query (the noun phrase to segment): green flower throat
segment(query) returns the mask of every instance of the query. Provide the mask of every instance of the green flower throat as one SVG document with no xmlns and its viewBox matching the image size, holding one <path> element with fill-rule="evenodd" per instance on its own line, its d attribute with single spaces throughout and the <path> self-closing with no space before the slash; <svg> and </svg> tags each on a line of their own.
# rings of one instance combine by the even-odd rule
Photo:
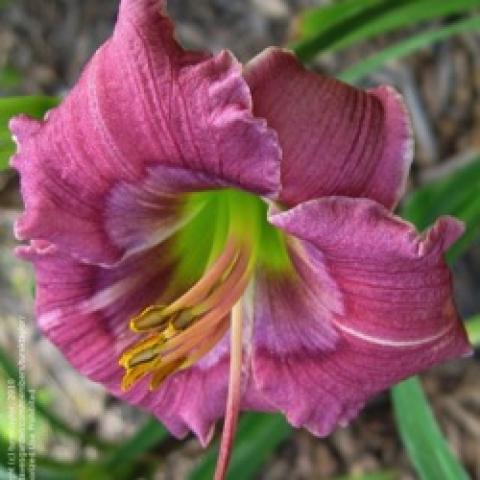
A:
<svg viewBox="0 0 480 480">
<path fill-rule="evenodd" d="M 159 303 L 146 308 L 130 321 L 130 329 L 140 336 L 139 340 L 123 353 L 119 361 L 125 372 L 121 387 L 127 391 L 138 381 L 150 374 L 150 388 L 155 389 L 171 374 L 191 366 L 206 354 L 223 338 L 229 327 L 230 312 L 240 301 L 257 268 L 269 274 L 284 274 L 293 271 L 287 249 L 285 236 L 267 221 L 267 204 L 256 196 L 236 190 L 226 190 L 191 193 L 184 200 L 182 216 L 190 220 L 173 236 L 169 246 L 175 267 L 169 287 Z"/>
</svg>

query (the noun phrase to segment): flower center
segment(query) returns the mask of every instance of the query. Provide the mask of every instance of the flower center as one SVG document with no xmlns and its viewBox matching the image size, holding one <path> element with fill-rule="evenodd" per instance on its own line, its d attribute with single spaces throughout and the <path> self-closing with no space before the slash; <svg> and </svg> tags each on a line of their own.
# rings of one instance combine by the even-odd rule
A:
<svg viewBox="0 0 480 480">
<path fill-rule="evenodd" d="M 169 305 L 151 305 L 130 320 L 130 329 L 141 336 L 140 340 L 123 353 L 118 363 L 125 369 L 121 387 L 125 392 L 146 375 L 150 375 L 150 389 L 155 389 L 171 374 L 191 366 L 210 351 L 224 336 L 229 328 L 232 308 L 238 303 L 249 283 L 255 267 L 260 259 L 270 258 L 272 265 L 278 262 L 278 251 L 272 257 L 274 240 L 262 222 L 266 224 L 266 207 L 260 199 L 241 192 L 229 191 L 203 193 L 192 195 L 192 201 L 212 206 L 212 200 L 216 203 L 216 215 L 211 208 L 204 207 L 202 215 L 208 215 L 208 223 L 194 231 L 187 226 L 178 242 L 187 253 L 195 251 L 195 238 L 210 231 L 209 252 L 201 252 L 207 263 L 198 281 Z M 191 257 L 191 269 L 195 270 L 199 258 Z M 188 255 L 183 255 L 185 262 L 189 261 Z M 261 254 L 264 249 L 270 255 Z"/>
</svg>

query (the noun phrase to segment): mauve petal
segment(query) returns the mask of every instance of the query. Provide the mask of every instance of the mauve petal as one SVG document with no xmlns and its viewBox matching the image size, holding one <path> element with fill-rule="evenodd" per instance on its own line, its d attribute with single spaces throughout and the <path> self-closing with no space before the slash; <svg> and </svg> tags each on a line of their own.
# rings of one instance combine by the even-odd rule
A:
<svg viewBox="0 0 480 480">
<path fill-rule="evenodd" d="M 413 156 L 413 139 L 407 112 L 399 94 L 389 87 L 382 87 L 365 92 L 336 80 L 306 70 L 291 53 L 277 48 L 270 48 L 251 61 L 245 69 L 245 76 L 251 88 L 256 116 L 267 118 L 269 125 L 277 131 L 283 152 L 281 172 L 282 178 L 281 200 L 288 205 L 292 206 L 307 200 L 332 195 L 372 198 L 389 208 L 394 208 L 404 192 L 406 180 Z"/>
<path fill-rule="evenodd" d="M 189 170 L 160 166 L 146 167 L 145 176 L 138 182 L 117 182 L 106 195 L 102 213 L 104 230 L 108 237 L 110 243 L 125 256 L 150 248 L 167 239 L 184 226 L 202 209 L 203 205 L 190 205 L 187 210 L 188 195 L 181 195 L 193 191 L 202 186 L 220 184 L 219 179 L 214 179 L 202 173 Z"/>
<path fill-rule="evenodd" d="M 165 303 L 171 300 L 163 295 L 172 277 L 175 263 L 167 243 L 130 257 L 114 267 L 108 268 L 82 263 L 60 252 L 56 246 L 43 241 L 34 241 L 30 247 L 20 247 L 17 252 L 22 258 L 34 263 L 37 281 L 36 312 L 38 324 L 43 333 L 58 347 L 75 368 L 88 378 L 105 386 L 112 394 L 157 416 L 173 434 L 180 438 L 192 430 L 205 446 L 210 440 L 216 421 L 224 415 L 227 393 L 229 366 L 229 334 L 209 353 L 192 367 L 173 375 L 157 390 L 150 392 L 146 381 L 141 381 L 126 393 L 121 391 L 120 384 L 124 371 L 118 364 L 118 359 L 123 351 L 139 338 L 128 329 L 129 319 L 149 305 L 158 301 Z M 256 389 L 245 369 L 243 408 L 269 410 L 268 404 Z"/>
<path fill-rule="evenodd" d="M 58 346 L 69 360 L 84 374 L 93 380 L 103 382 L 119 369 L 117 362 L 119 356 L 132 337 L 128 329 L 129 319 L 145 307 L 160 299 L 169 282 L 176 263 L 168 248 L 164 245 L 131 257 L 115 267 L 105 268 L 80 262 L 61 252 L 56 246 L 44 241 L 33 241 L 30 246 L 17 248 L 17 253 L 20 257 L 34 264 L 36 276 L 36 295 L 35 312 L 40 329 Z"/>
<path fill-rule="evenodd" d="M 369 398 L 406 377 L 447 359 L 469 354 L 471 350 L 454 305 L 450 273 L 442 258 L 445 251 L 463 231 L 461 223 L 449 218 L 443 218 L 427 233 L 419 237 L 414 228 L 373 201 L 331 197 L 305 203 L 289 211 L 271 215 L 272 223 L 298 239 L 292 257 L 301 274 L 296 289 L 294 280 L 269 278 L 258 282 L 255 312 L 253 375 L 260 391 L 296 426 L 304 426 L 318 436 L 328 435 L 338 423 L 345 423 L 355 416 Z M 317 305 L 304 292 L 315 288 L 319 290 Z"/>
<path fill-rule="evenodd" d="M 128 245 L 116 245 L 106 225 L 109 199 L 126 183 L 134 189 L 143 182 L 150 182 L 153 190 L 162 193 L 163 181 L 155 185 L 150 174 L 151 169 L 166 167 L 191 172 L 190 187 L 195 190 L 229 185 L 246 189 L 264 195 L 271 195 L 279 190 L 280 152 L 275 133 L 266 126 L 265 120 L 253 118 L 250 90 L 242 76 L 241 65 L 226 51 L 214 56 L 184 51 L 173 39 L 173 28 L 170 20 L 163 11 L 165 0 L 123 0 L 114 34 L 96 53 L 85 69 L 79 81 L 61 105 L 49 113 L 43 122 L 21 116 L 11 121 L 11 129 L 19 145 L 19 152 L 11 161 L 21 174 L 26 211 L 17 224 L 16 232 L 20 239 L 42 239 L 50 241 L 79 258 L 98 263 L 114 263 L 123 256 Z"/>
</svg>

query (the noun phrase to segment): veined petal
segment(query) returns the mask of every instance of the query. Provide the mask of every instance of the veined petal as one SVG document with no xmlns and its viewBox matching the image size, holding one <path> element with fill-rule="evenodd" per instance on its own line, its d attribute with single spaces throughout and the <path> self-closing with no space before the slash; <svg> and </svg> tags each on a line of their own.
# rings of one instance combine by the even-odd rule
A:
<svg viewBox="0 0 480 480">
<path fill-rule="evenodd" d="M 414 228 L 371 200 L 332 197 L 308 202 L 288 211 L 271 215 L 271 222 L 299 240 L 292 253 L 292 258 L 297 269 L 310 265 L 309 274 L 301 273 L 296 281 L 299 286 L 294 291 L 295 280 L 270 278 L 257 284 L 253 362 L 253 375 L 260 391 L 297 426 L 304 426 L 317 435 L 328 435 L 337 425 L 353 418 L 369 397 L 407 377 L 446 359 L 468 354 L 471 350 L 454 305 L 450 274 L 442 258 L 445 251 L 463 231 L 461 224 L 451 218 L 442 218 L 424 235 L 418 236 Z M 319 289 L 323 292 L 316 306 L 304 293 L 306 287 Z"/>
<path fill-rule="evenodd" d="M 118 369 L 117 360 L 133 335 L 128 328 L 128 319 L 137 314 L 140 308 L 162 299 L 162 295 L 171 278 L 175 263 L 175 257 L 166 253 L 170 250 L 164 245 L 138 255 L 132 256 L 114 268 L 105 268 L 80 262 L 63 253 L 56 246 L 44 241 L 32 241 L 30 246 L 17 248 L 17 253 L 22 259 L 30 261 L 34 264 L 36 276 L 36 296 L 35 313 L 40 328 L 62 351 L 71 362 L 84 374 L 95 381 L 106 382 Z"/>
<path fill-rule="evenodd" d="M 111 232 L 111 204 L 119 197 L 118 190 L 127 189 L 131 192 L 146 182 L 161 198 L 166 184 L 161 175 L 150 173 L 160 168 L 190 172 L 188 187 L 196 191 L 221 186 L 235 186 L 264 195 L 274 194 L 279 188 L 279 149 L 274 132 L 267 127 L 265 121 L 253 118 L 250 91 L 242 76 L 241 67 L 230 53 L 223 52 L 216 56 L 184 51 L 174 40 L 172 23 L 164 12 L 165 0 L 123 0 L 114 34 L 97 52 L 85 69 L 80 79 L 63 103 L 39 123 L 21 115 L 10 123 L 19 144 L 19 152 L 11 161 L 21 174 L 26 211 L 17 224 L 16 232 L 20 239 L 43 239 L 54 243 L 78 258 L 98 263 L 116 263 L 130 248 L 139 249 L 138 239 L 116 241 Z M 156 233 L 157 224 L 143 222 L 146 238 Z M 137 195 L 130 195 L 132 202 L 123 201 L 122 209 L 136 209 Z M 142 215 L 158 215 L 157 206 L 143 210 Z M 165 198 L 155 201 L 152 194 L 147 202 L 163 207 Z M 169 194 L 176 185 L 167 185 Z"/>
<path fill-rule="evenodd" d="M 267 119 L 269 125 L 277 131 L 283 152 L 282 169 L 282 190 L 280 199 L 289 206 L 311 199 L 332 195 L 370 198 L 393 209 L 403 194 L 413 154 L 412 134 L 407 113 L 399 94 L 389 87 L 382 87 L 368 91 L 363 91 L 336 80 L 306 70 L 291 53 L 277 48 L 271 48 L 266 50 L 247 65 L 245 75 L 252 91 L 255 114 Z"/>
</svg>

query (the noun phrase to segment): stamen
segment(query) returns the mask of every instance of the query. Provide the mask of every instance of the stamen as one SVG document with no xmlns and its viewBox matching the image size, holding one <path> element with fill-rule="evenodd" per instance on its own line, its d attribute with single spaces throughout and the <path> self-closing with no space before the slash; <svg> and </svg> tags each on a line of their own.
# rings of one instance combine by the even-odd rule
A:
<svg viewBox="0 0 480 480">
<path fill-rule="evenodd" d="M 222 339 L 226 332 L 229 325 L 228 321 L 225 321 L 218 329 L 216 333 L 212 336 L 203 341 L 202 345 L 197 348 L 187 357 L 184 351 L 189 349 L 176 350 L 171 354 L 158 361 L 154 368 L 158 368 L 152 376 L 150 384 L 150 390 L 154 390 L 159 387 L 162 382 L 172 373 L 176 371 L 183 370 L 190 367 L 206 354 Z"/>
<path fill-rule="evenodd" d="M 172 373 L 191 366 L 211 350 L 225 334 L 228 328 L 229 313 L 241 297 L 250 279 L 252 261 L 250 249 L 229 241 L 225 250 L 200 281 L 169 306 L 150 306 L 130 322 L 131 329 L 139 333 L 152 331 L 151 334 L 124 352 L 118 363 L 126 369 L 121 388 L 127 390 L 146 375 L 151 374 L 150 388 L 155 389 Z"/>
<path fill-rule="evenodd" d="M 147 332 L 153 329 L 163 329 L 166 325 L 173 314 L 197 305 L 209 294 L 212 289 L 221 279 L 235 261 L 238 253 L 235 243 L 231 240 L 227 244 L 225 249 L 202 278 L 189 290 L 174 302 L 168 306 L 154 305 L 147 308 L 139 315 L 133 318 L 130 323 L 131 330 L 137 333 Z"/>
<path fill-rule="evenodd" d="M 242 305 L 239 301 L 232 310 L 231 321 L 231 340 L 230 363 L 229 385 L 226 412 L 219 455 L 215 472 L 214 480 L 222 480 L 225 478 L 230 458 L 234 438 L 237 426 L 240 406 L 241 390 L 242 357 L 243 341 L 243 328 Z"/>
<path fill-rule="evenodd" d="M 180 369 L 185 361 L 185 359 L 180 359 L 171 363 L 164 365 L 166 366 L 161 367 L 153 373 L 149 386 L 150 390 L 154 390 L 159 387 L 162 382 L 171 374 Z"/>
<path fill-rule="evenodd" d="M 215 345 L 224 337 L 229 327 L 228 317 L 221 322 L 220 326 L 216 332 L 194 351 L 189 357 L 187 361 L 183 366 L 182 364 L 182 369 L 188 368 L 194 364 L 209 352 L 212 348 Z"/>
<path fill-rule="evenodd" d="M 161 344 L 162 336 L 157 334 L 145 338 L 123 353 L 119 360 L 119 365 L 126 367 L 135 366 L 136 363 L 142 363 L 142 359 L 145 355 L 148 356 L 151 351 L 150 357 L 152 355 L 156 347 Z"/>
<path fill-rule="evenodd" d="M 215 290 L 203 301 L 196 307 L 192 308 L 192 313 L 199 315 L 208 311 L 220 302 L 225 295 L 229 293 L 230 289 L 234 288 L 237 282 L 242 282 L 242 277 L 249 278 L 244 276 L 249 262 L 249 254 L 246 252 L 240 252 L 237 262 L 234 266 L 230 275 L 224 283 L 220 287 Z"/>
<path fill-rule="evenodd" d="M 188 363 L 192 364 L 192 357 L 197 357 L 196 353 L 200 347 L 209 345 L 210 349 L 207 350 L 204 348 L 206 354 L 222 337 L 217 338 L 217 334 L 215 332 L 223 331 L 225 333 L 228 327 L 228 317 L 221 319 L 218 326 L 209 328 L 202 337 L 197 336 L 192 338 L 187 342 L 182 343 L 176 348 L 168 348 L 168 352 L 161 358 L 161 363 L 173 362 L 180 358 L 189 354 L 188 359 Z"/>
<path fill-rule="evenodd" d="M 122 391 L 128 391 L 134 384 L 140 380 L 145 376 L 151 372 L 152 365 L 153 361 L 148 363 L 135 367 L 131 369 L 127 368 L 125 373 L 122 379 L 121 386 Z"/>
<path fill-rule="evenodd" d="M 175 312 L 198 304 L 210 291 L 219 280 L 231 264 L 233 263 L 238 252 L 234 241 L 230 240 L 227 244 L 223 252 L 206 273 L 192 288 L 165 309 L 165 314 L 171 314 Z"/>
<path fill-rule="evenodd" d="M 215 326 L 232 308 L 244 292 L 249 280 L 249 275 L 246 269 L 248 257 L 239 259 L 238 265 L 222 287 L 223 297 L 216 307 L 212 309 L 204 316 L 199 319 L 188 329 L 173 338 L 167 343 L 170 348 L 175 347 L 184 342 L 199 335 L 209 327 Z"/>
</svg>

